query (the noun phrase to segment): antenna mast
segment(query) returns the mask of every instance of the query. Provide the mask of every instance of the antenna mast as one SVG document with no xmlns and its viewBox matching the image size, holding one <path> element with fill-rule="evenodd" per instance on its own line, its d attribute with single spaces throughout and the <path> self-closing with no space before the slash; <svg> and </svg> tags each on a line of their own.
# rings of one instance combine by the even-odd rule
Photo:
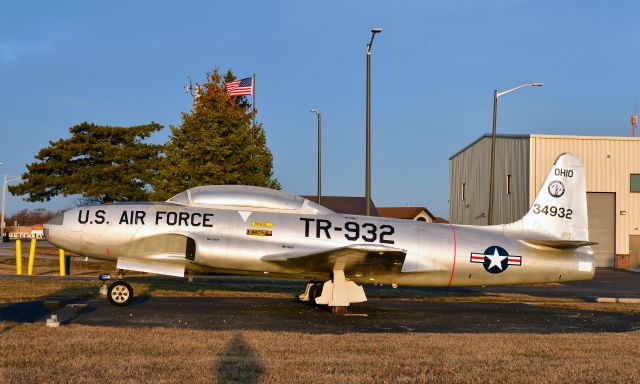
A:
<svg viewBox="0 0 640 384">
<path fill-rule="evenodd" d="M 192 86 L 191 76 L 187 76 L 187 83 L 184 87 L 185 91 L 185 93 L 189 93 L 192 95 L 190 96 L 195 96 L 193 84 Z"/>
<path fill-rule="evenodd" d="M 196 83 L 195 87 L 193 86 L 192 81 L 190 76 L 188 76 L 187 79 L 187 83 L 184 88 L 185 89 L 185 93 L 189 93 L 194 99 L 193 104 L 193 109 L 194 113 L 197 110 L 199 102 L 199 98 L 202 94 L 201 88 L 200 87 L 198 83 Z"/>
<path fill-rule="evenodd" d="M 635 112 L 631 117 L 632 133 L 632 137 L 636 137 L 636 131 L 638 116 L 638 98 L 636 98 Z"/>
</svg>

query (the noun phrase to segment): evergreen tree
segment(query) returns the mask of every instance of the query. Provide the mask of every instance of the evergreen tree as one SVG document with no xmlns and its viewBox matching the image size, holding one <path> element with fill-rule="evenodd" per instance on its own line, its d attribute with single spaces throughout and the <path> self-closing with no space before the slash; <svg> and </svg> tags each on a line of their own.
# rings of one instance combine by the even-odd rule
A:
<svg viewBox="0 0 640 384">
<path fill-rule="evenodd" d="M 27 195 L 26 201 L 47 201 L 57 195 L 71 195 L 80 194 L 84 200 L 102 203 L 116 201 L 135 201 L 148 199 L 151 180 L 157 172 L 161 146 L 144 143 L 144 139 L 148 138 L 152 133 L 162 129 L 161 125 L 154 123 L 126 128 L 122 127 L 101 126 L 85 122 L 70 128 L 71 138 L 50 142 L 48 147 L 41 149 L 36 157 L 37 161 L 26 166 L 28 170 L 22 177 L 22 183 L 8 188 L 13 195 Z"/>
<path fill-rule="evenodd" d="M 207 81 L 196 96 L 196 109 L 190 113 L 183 113 L 181 126 L 171 126 L 171 136 L 164 148 L 165 156 L 154 184 L 154 199 L 166 199 L 182 191 L 199 185 L 238 184 L 261 186 L 279 189 L 280 185 L 273 177 L 273 162 L 272 155 L 266 144 L 266 137 L 261 124 L 252 125 L 253 113 L 246 98 L 227 95 L 224 83 L 236 79 L 230 70 L 222 77 L 216 67 L 213 72 L 207 75 Z"/>
</svg>

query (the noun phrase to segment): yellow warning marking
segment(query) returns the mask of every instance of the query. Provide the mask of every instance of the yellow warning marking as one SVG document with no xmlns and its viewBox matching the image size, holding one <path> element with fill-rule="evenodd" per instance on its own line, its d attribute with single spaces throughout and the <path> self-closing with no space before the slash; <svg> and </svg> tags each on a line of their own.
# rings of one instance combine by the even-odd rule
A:
<svg viewBox="0 0 640 384">
<path fill-rule="evenodd" d="M 272 232 L 271 230 L 257 229 L 247 229 L 247 235 L 258 236 L 272 236 Z"/>
<path fill-rule="evenodd" d="M 253 221 L 252 223 L 251 221 L 251 226 L 269 227 L 273 227 L 273 223 L 271 222 L 259 222 Z"/>
</svg>

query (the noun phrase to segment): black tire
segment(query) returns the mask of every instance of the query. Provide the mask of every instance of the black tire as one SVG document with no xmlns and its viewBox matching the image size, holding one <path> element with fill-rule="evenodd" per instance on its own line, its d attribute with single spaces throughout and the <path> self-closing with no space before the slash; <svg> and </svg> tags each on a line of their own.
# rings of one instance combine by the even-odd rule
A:
<svg viewBox="0 0 640 384">
<path fill-rule="evenodd" d="M 320 296 L 321 296 L 323 288 L 323 283 L 315 283 L 311 288 L 309 294 L 310 302 L 314 304 L 316 304 L 315 299 Z"/>
<path fill-rule="evenodd" d="M 115 306 L 126 306 L 130 304 L 133 298 L 134 294 L 132 287 L 128 283 L 124 281 L 116 281 L 109 286 L 107 296 L 110 303 Z"/>
<path fill-rule="evenodd" d="M 315 297 L 316 297 L 315 293 L 316 289 L 316 285 L 314 284 L 310 287 L 308 296 L 309 298 L 309 302 L 313 304 L 315 304 Z"/>
</svg>

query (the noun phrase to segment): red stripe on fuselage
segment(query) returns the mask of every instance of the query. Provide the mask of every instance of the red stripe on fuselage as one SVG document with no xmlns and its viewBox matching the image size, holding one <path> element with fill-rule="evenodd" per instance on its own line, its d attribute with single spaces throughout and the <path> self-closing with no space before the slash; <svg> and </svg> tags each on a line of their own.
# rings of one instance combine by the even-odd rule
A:
<svg viewBox="0 0 640 384">
<path fill-rule="evenodd" d="M 454 226 L 450 223 L 450 227 L 453 233 L 453 262 L 452 271 L 449 282 L 448 287 L 450 287 L 454 276 L 455 271 L 456 259 L 456 234 Z"/>
</svg>

